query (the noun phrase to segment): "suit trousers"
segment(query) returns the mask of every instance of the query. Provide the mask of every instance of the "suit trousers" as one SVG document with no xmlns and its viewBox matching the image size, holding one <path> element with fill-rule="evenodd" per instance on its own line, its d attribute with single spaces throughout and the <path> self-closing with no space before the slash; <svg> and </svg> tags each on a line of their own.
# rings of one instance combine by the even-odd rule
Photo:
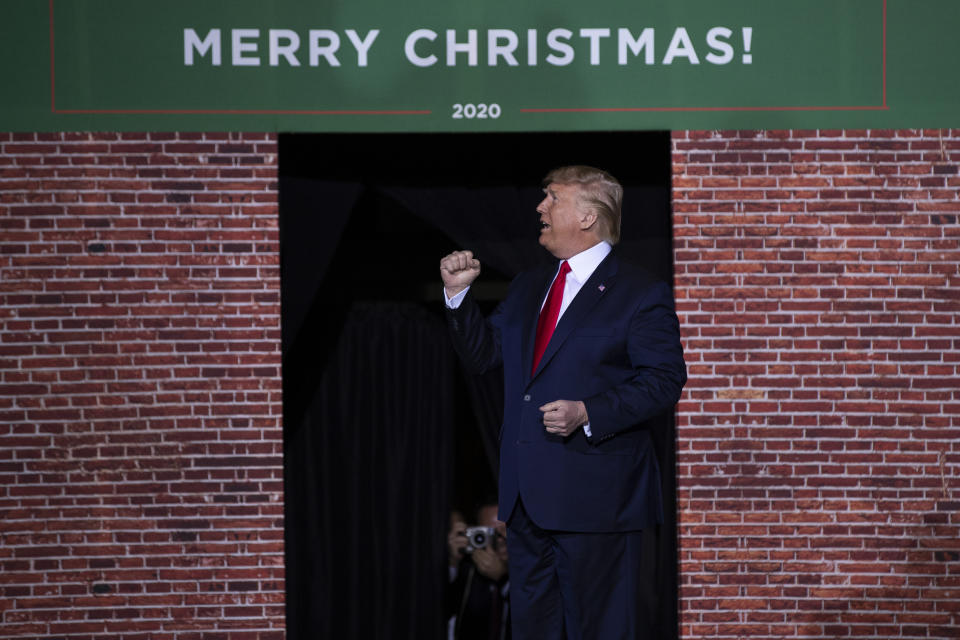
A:
<svg viewBox="0 0 960 640">
<path fill-rule="evenodd" d="M 655 561 L 653 537 L 641 531 L 606 533 L 583 533 L 544 530 L 535 524 L 526 512 L 521 497 L 509 519 L 507 540 L 510 562 L 512 625 L 514 640 L 633 640 L 649 637 L 654 625 L 658 599 L 653 589 Z"/>
</svg>

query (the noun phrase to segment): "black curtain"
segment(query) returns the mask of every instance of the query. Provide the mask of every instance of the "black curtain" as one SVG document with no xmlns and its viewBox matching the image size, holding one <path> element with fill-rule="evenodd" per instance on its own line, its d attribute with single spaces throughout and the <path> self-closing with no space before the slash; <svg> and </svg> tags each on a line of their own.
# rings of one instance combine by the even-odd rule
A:
<svg viewBox="0 0 960 640">
<path fill-rule="evenodd" d="M 444 563 L 449 486 L 452 407 L 450 400 L 454 368 L 449 345 L 436 337 L 446 330 L 436 317 L 413 303 L 391 302 L 358 302 L 350 307 L 301 426 L 287 438 L 286 486 L 309 492 L 313 501 L 301 510 L 287 510 L 287 541 L 298 551 L 295 563 L 288 563 L 288 581 L 298 589 L 288 590 L 290 638 L 435 638 L 440 631 L 445 576 L 435 569 Z"/>
<path fill-rule="evenodd" d="M 476 289 L 488 310 L 504 294 L 506 282 L 522 269 L 550 257 L 536 243 L 540 178 L 554 166 L 578 162 L 610 169 L 625 185 L 622 255 L 672 281 L 672 258 L 669 207 L 669 134 L 659 133 L 448 135 L 281 135 L 280 169 L 287 580 L 287 637 L 291 640 L 322 638 L 439 638 L 442 634 L 442 591 L 445 581 L 445 538 L 453 489 L 455 425 L 469 413 L 470 428 L 476 429 L 490 478 L 497 472 L 496 438 L 502 414 L 502 383 L 497 375 L 478 378 L 462 374 L 451 353 L 443 321 L 437 265 L 441 256 L 456 248 L 470 248 L 484 261 L 483 286 Z M 650 637 L 665 640 L 677 638 L 675 439 L 672 416 L 662 416 L 653 436 L 662 471 L 666 522 L 649 536 L 657 555 L 651 569 L 661 598 L 660 621 Z"/>
</svg>

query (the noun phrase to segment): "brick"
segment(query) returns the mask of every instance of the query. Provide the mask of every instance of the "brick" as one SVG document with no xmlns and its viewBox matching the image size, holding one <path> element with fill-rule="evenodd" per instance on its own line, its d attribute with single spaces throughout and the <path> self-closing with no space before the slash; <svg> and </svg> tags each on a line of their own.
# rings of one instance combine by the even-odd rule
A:
<svg viewBox="0 0 960 640">
<path fill-rule="evenodd" d="M 681 523 L 730 523 L 729 532 L 746 523 L 771 523 L 768 531 L 725 539 L 717 527 L 682 527 L 681 550 L 716 549 L 734 562 L 718 563 L 681 552 L 681 637 L 958 637 L 948 619 L 927 614 L 954 610 L 947 573 L 960 525 L 952 499 L 917 501 L 924 491 L 942 491 L 956 472 L 939 451 L 956 450 L 948 425 L 960 426 L 960 403 L 944 404 L 956 395 L 958 369 L 955 288 L 934 276 L 957 274 L 957 234 L 947 235 L 957 216 L 955 166 L 938 157 L 943 144 L 960 145 L 956 131 L 818 131 L 673 133 L 673 184 L 676 291 L 691 381 L 678 408 L 678 499 Z M 922 577 L 937 589 L 931 597 L 917 588 L 881 593 L 855 587 L 914 582 Z M 747 204 L 747 215 L 730 215 L 729 197 L 760 188 L 763 196 Z M 784 565 L 746 561 L 751 551 L 789 549 Z M 918 546 L 911 526 L 932 526 L 923 555 L 903 553 Z M 741 147 L 759 155 L 755 182 L 745 176 Z M 718 578 L 743 590 L 732 593 L 691 587 L 719 584 Z M 752 301 L 775 302 L 768 310 Z M 932 272 L 937 261 L 949 268 Z M 751 585 L 752 573 L 765 580 Z M 756 492 L 745 502 L 742 491 Z M 775 457 L 762 462 L 759 452 Z"/>
<path fill-rule="evenodd" d="M 3 308 L 16 313 L 0 315 L 0 530 L 4 535 L 1 637 L 174 638 L 173 625 L 198 617 L 152 567 L 168 567 L 181 556 L 192 573 L 179 576 L 176 591 L 197 591 L 202 584 L 223 580 L 209 557 L 241 554 L 236 545 L 199 550 L 200 537 L 215 527 L 240 527 L 246 544 L 260 545 L 253 563 L 283 567 L 282 503 L 274 512 L 281 490 L 282 448 L 246 448 L 246 442 L 281 441 L 279 389 L 279 332 L 279 302 L 276 161 L 262 173 L 244 158 L 263 163 L 270 136 L 232 134 L 219 145 L 192 134 L 66 134 L 0 134 L 4 157 L 18 160 L 0 167 L 0 244 Z M 238 591 L 262 597 L 245 608 L 240 600 L 225 637 L 264 637 L 264 628 L 283 629 L 283 586 L 275 574 L 253 574 L 233 579 Z M 226 466 L 227 475 L 217 482 L 192 482 L 193 459 L 219 455 L 241 463 L 250 455 L 259 476 L 239 476 Z M 217 345 L 207 366 L 228 369 L 233 387 L 223 394 L 220 379 L 201 377 L 201 366 L 186 366 L 181 344 Z M 238 446 L 224 453 L 184 449 L 192 433 Z M 217 247 L 191 272 L 192 237 Z M 219 175 L 197 154 L 215 152 L 229 160 L 231 171 Z M 243 502 L 234 506 L 208 500 L 229 482 Z M 185 625 L 197 634 L 220 633 L 214 618 Z M 166 195 L 182 200 L 208 196 L 213 204 L 192 204 L 179 208 L 165 204 Z M 216 417 L 218 411 L 259 417 L 235 424 Z M 234 278 L 229 287 L 210 286 L 219 268 Z M 200 287 L 211 298 L 204 303 L 195 296 Z M 255 620 L 238 614 L 259 611 Z M 247 291 L 266 293 L 255 300 Z M 263 196 L 255 203 L 245 193 Z"/>
<path fill-rule="evenodd" d="M 960 260 L 956 166 L 941 150 L 960 151 L 960 130 L 674 131 L 672 157 L 676 291 L 690 378 L 677 412 L 681 637 L 956 637 L 959 521 L 953 487 L 958 459 L 955 430 L 960 424 L 957 265 Z M 0 133 L 0 219 L 4 308 L 17 311 L 0 319 L 0 425 L 0 466 L 3 594 L 25 606 L 5 610 L 0 626 L 3 637 L 70 637 L 278 639 L 283 636 L 283 586 L 274 570 L 283 566 L 279 343 L 279 279 L 275 136 L 268 134 Z"/>
</svg>

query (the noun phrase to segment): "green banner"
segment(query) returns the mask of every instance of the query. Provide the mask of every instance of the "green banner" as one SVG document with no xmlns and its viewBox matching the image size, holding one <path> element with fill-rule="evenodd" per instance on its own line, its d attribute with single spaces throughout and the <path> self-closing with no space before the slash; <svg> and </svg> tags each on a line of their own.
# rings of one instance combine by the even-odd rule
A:
<svg viewBox="0 0 960 640">
<path fill-rule="evenodd" d="M 486 2 L 355 0 L 351 2 L 295 0 L 4 0 L 1 48 L 5 89 L 0 97 L 0 130 L 29 131 L 68 130 L 508 131 L 541 130 L 878 127 L 956 127 L 960 90 L 952 65 L 960 58 L 960 41 L 953 32 L 960 19 L 960 3 L 955 0 L 616 0 L 529 2 L 490 0 Z"/>
</svg>

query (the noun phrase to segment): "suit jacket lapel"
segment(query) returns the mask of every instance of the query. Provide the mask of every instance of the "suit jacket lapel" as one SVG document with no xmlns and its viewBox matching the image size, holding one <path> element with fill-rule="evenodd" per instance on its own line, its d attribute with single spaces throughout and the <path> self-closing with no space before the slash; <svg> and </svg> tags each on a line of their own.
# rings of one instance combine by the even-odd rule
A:
<svg viewBox="0 0 960 640">
<path fill-rule="evenodd" d="M 614 284 L 618 264 L 612 251 L 600 264 L 583 285 L 569 306 L 560 318 L 533 377 L 539 374 L 569 336 L 574 329 L 578 327 L 604 294 Z M 528 367 L 532 364 L 532 345 L 531 353 L 527 359 Z"/>
</svg>

